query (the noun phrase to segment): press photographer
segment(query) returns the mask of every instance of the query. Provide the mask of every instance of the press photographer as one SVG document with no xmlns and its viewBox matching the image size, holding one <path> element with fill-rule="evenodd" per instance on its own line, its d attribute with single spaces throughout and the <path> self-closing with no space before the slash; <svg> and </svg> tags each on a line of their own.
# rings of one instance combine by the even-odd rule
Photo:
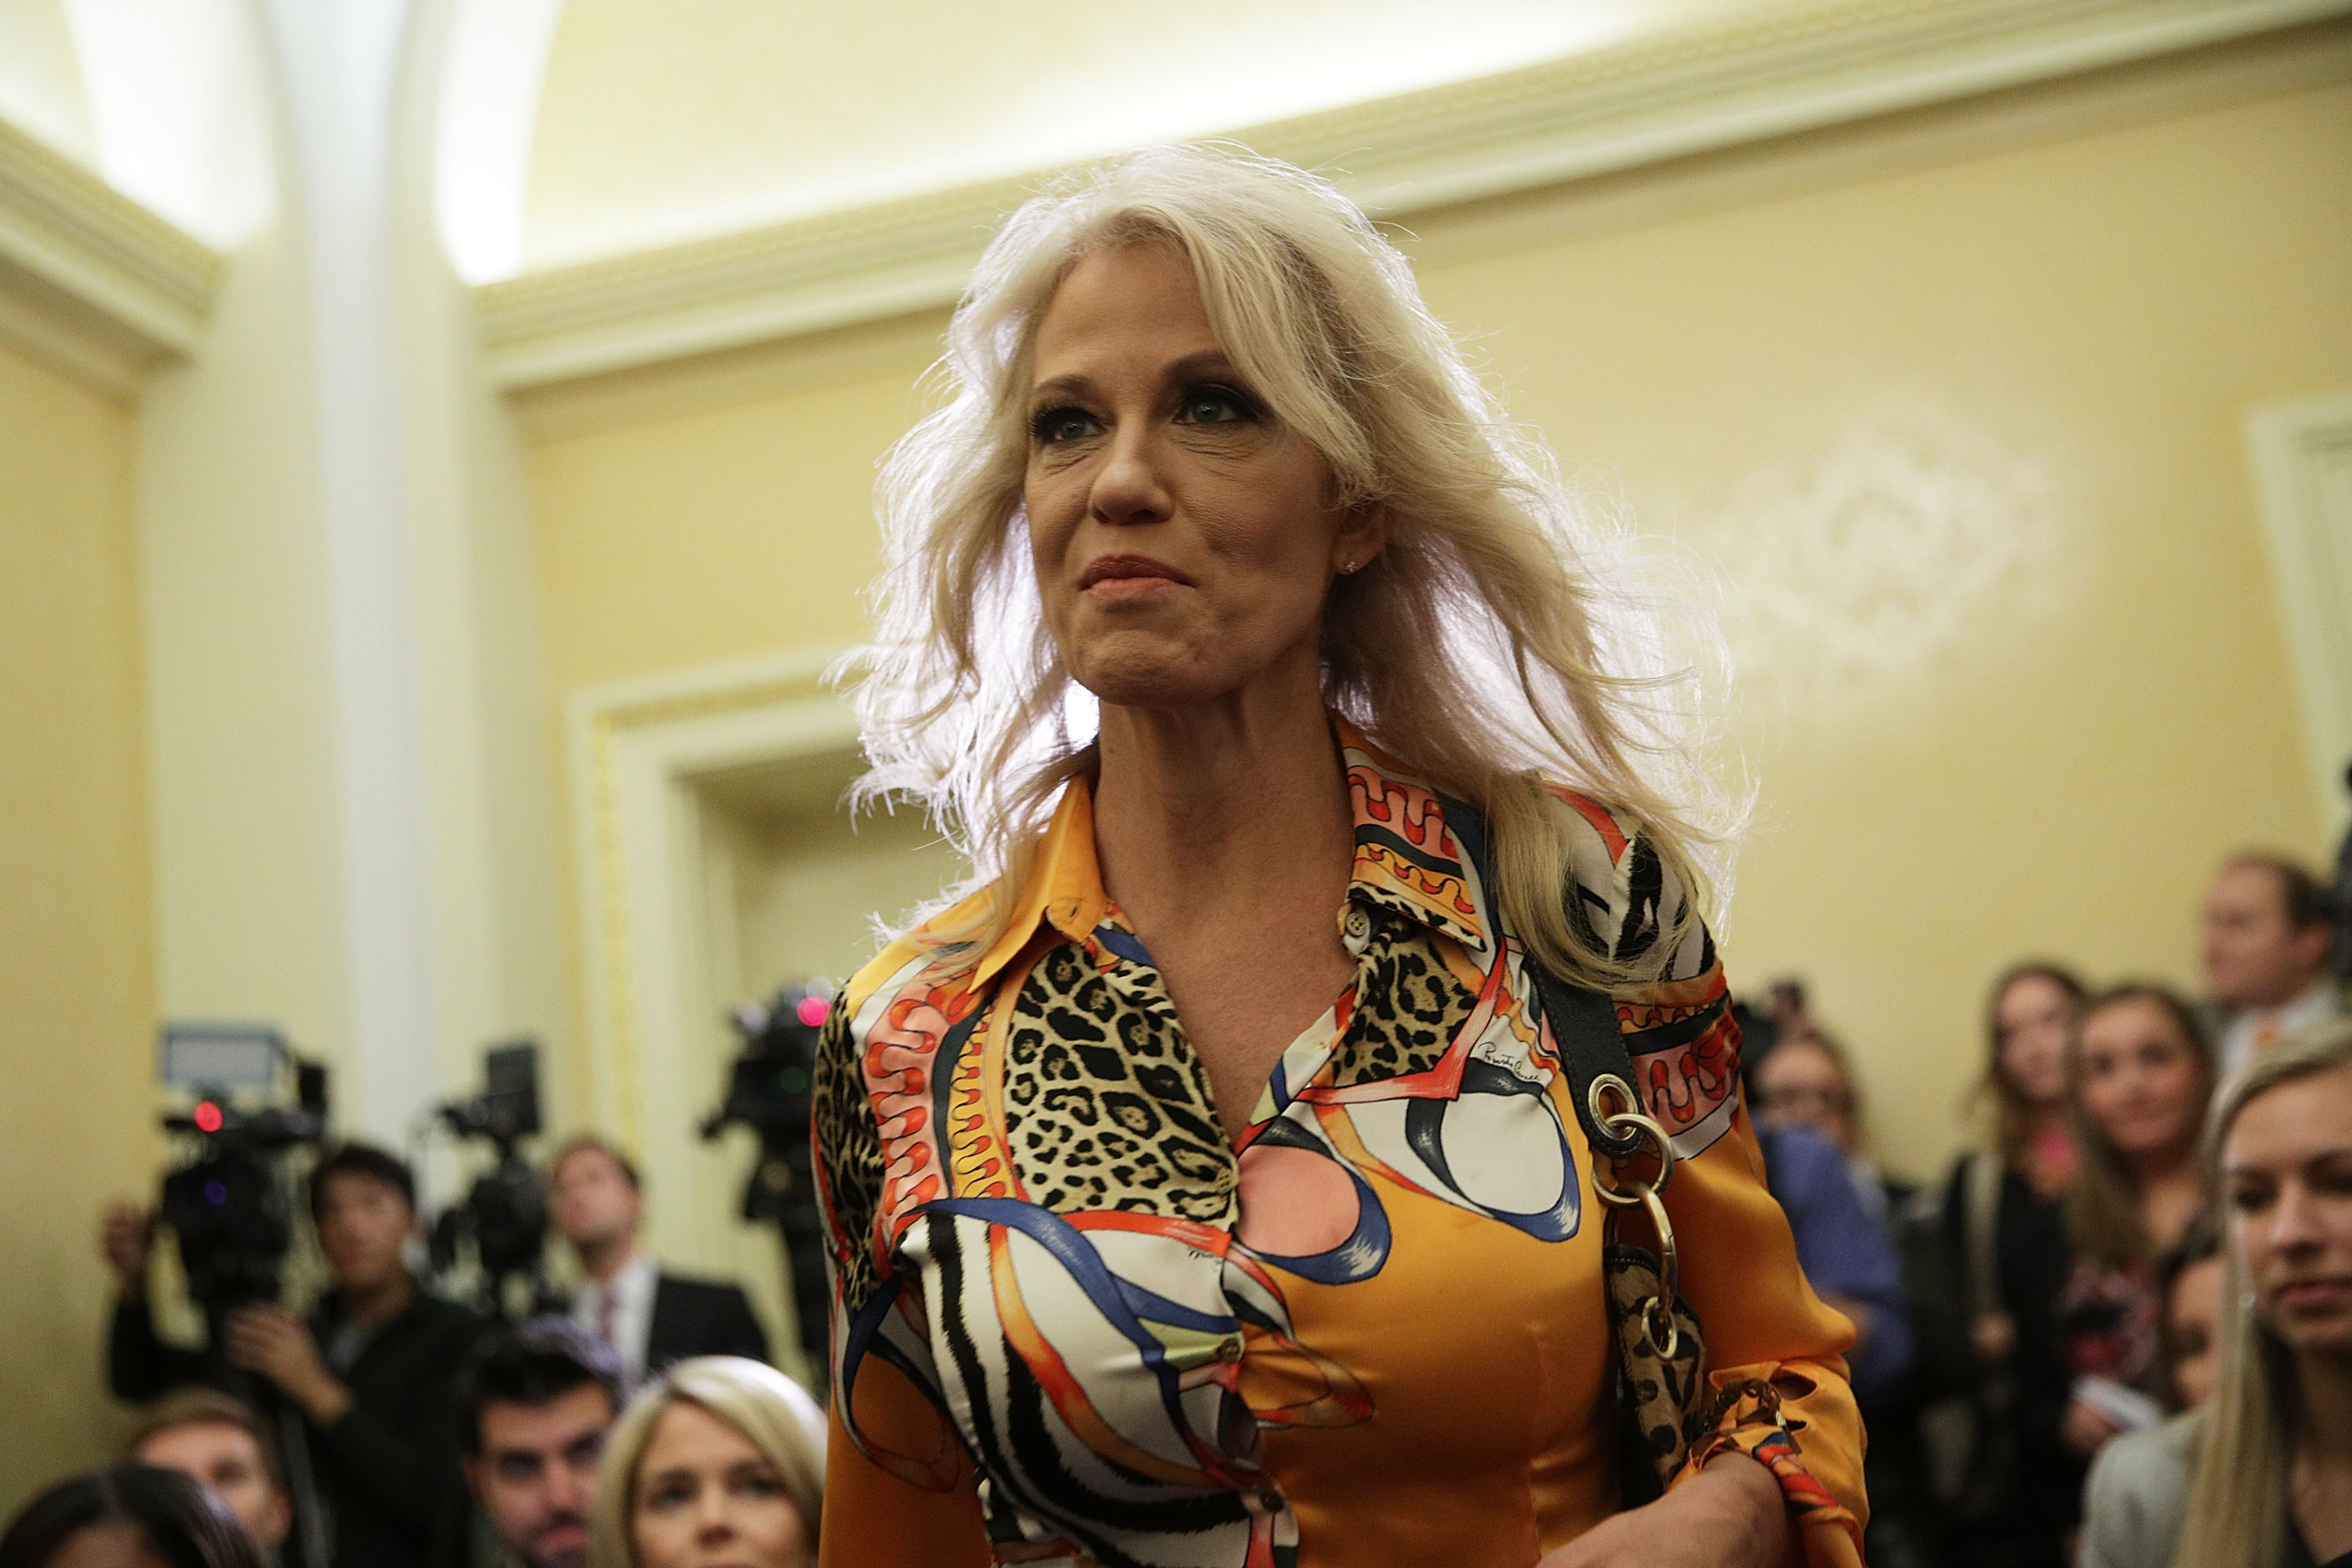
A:
<svg viewBox="0 0 2352 1568">
<path fill-rule="evenodd" d="M 333 1561 L 338 1568 L 406 1568 L 434 1554 L 436 1531 L 448 1526 L 460 1483 L 454 1415 L 453 1377 L 484 1325 L 471 1310 L 426 1294 L 405 1265 L 404 1247 L 416 1228 L 415 1183 L 404 1163 L 365 1143 L 346 1143 L 322 1158 L 309 1175 L 308 1200 L 331 1283 L 307 1322 L 268 1299 L 251 1299 L 221 1313 L 217 1354 L 168 1346 L 157 1334 L 146 1293 L 154 1216 L 124 1204 L 106 1216 L 102 1248 L 121 1287 L 109 1348 L 109 1385 L 119 1397 L 144 1401 L 184 1383 L 226 1384 L 245 1373 L 291 1404 L 303 1416 L 317 1486 L 332 1519 Z"/>
</svg>

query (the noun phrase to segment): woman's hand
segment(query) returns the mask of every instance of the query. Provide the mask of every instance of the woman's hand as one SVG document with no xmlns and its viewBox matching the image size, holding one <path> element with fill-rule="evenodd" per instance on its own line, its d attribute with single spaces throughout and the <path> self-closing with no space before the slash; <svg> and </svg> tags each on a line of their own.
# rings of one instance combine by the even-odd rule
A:
<svg viewBox="0 0 2352 1568">
<path fill-rule="evenodd" d="M 2078 1457 L 2087 1459 L 2095 1456 L 2106 1443 L 2121 1434 L 2122 1429 L 2097 1408 L 2080 1397 L 2070 1400 L 2062 1418 L 2062 1436 L 2067 1447 Z"/>
<path fill-rule="evenodd" d="M 1724 1455 L 1654 1502 L 1612 1517 L 1542 1559 L 1537 1568 L 1779 1568 L 1802 1560 L 1797 1527 L 1789 1517 L 1777 1479 L 1763 1465 L 1742 1455 Z"/>
</svg>

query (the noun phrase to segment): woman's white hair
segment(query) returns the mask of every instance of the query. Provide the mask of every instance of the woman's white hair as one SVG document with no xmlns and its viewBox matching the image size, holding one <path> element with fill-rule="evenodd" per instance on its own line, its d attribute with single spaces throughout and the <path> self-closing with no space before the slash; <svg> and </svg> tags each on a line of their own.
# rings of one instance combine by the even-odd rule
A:
<svg viewBox="0 0 2352 1568">
<path fill-rule="evenodd" d="M 778 1471 L 786 1495 L 799 1511 L 812 1549 L 821 1534 L 827 1418 L 814 1398 L 789 1377 L 765 1363 L 736 1356 L 713 1355 L 681 1360 L 638 1393 L 607 1434 L 590 1517 L 594 1568 L 637 1568 L 634 1532 L 638 1471 L 659 1419 L 673 1405 L 695 1405 L 740 1430 Z"/>
<path fill-rule="evenodd" d="M 864 670 L 853 695 L 870 763 L 858 801 L 904 795 L 924 802 L 992 892 L 933 921 L 931 940 L 988 943 L 1003 931 L 1060 786 L 1095 763 L 1086 707 L 1044 623 L 1022 516 L 1032 346 L 1039 319 L 1068 270 L 1086 255 L 1132 242 L 1168 245 L 1188 259 L 1216 336 L 1257 398 L 1326 459 L 1338 506 L 1381 509 L 1387 543 L 1366 568 L 1331 588 L 1321 628 L 1328 703 L 1439 792 L 1478 805 L 1494 823 L 1500 899 L 1513 927 L 1556 970 L 1604 983 L 1654 971 L 1725 886 L 1721 859 L 1741 812 L 1697 762 L 1707 669 L 1721 647 L 1707 606 L 1629 592 L 1630 540 L 1591 523 L 1562 490 L 1549 450 L 1513 424 L 1423 302 L 1407 260 L 1326 180 L 1233 147 L 1151 149 L 1076 177 L 1022 205 L 991 244 L 953 317 L 935 377 L 945 397 L 886 458 L 877 491 L 887 563 L 870 593 L 877 637 L 844 665 Z M 1598 952 L 1565 890 L 1570 825 L 1546 781 L 1570 785 L 1637 821 L 1683 891 L 1677 921 L 1637 954 Z"/>
</svg>

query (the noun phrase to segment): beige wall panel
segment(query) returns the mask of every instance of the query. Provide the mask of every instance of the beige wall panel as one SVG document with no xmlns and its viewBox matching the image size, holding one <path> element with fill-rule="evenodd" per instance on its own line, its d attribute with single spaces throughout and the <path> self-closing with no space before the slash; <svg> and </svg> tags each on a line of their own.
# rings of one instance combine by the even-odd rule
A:
<svg viewBox="0 0 2352 1568">
<path fill-rule="evenodd" d="M 1477 339 L 1520 417 L 1541 424 L 1570 470 L 1621 495 L 1642 527 L 1674 530 L 1724 559 L 1748 595 L 1806 593 L 1818 617 L 1808 637 L 1793 615 L 1745 637 L 1739 730 L 1763 789 L 1758 830 L 1745 848 L 1726 952 L 1736 986 L 1799 973 L 1862 1058 L 1881 1153 L 1896 1168 L 1928 1170 L 1958 1137 L 1953 1109 L 1979 1063 L 1979 988 L 2013 957 L 2052 953 L 2103 980 L 2140 973 L 2194 984 L 2194 904 L 2217 857 L 2247 843 L 2321 855 L 2284 645 L 2247 471 L 2241 419 L 2254 404 L 2352 383 L 2352 91 L 2338 88 L 1424 272 L 1433 308 Z M 1979 486 L 1990 516 L 1964 541 L 1908 538 L 1879 518 L 1844 536 L 1830 580 L 1790 584 L 1772 561 L 1800 545 L 1757 536 L 1846 495 L 1836 476 L 1892 447 L 1919 482 Z M 1925 647 L 1893 616 L 1884 671 L 1822 667 L 1841 614 L 1884 615 L 1835 578 L 1846 572 L 1895 597 L 1958 598 L 1967 612 Z M 1431 248 L 1456 256 L 1474 243 L 1481 214 L 1419 225 Z M 1971 565 L 2005 556 L 2009 570 L 1969 594 Z"/>
<path fill-rule="evenodd" d="M 1422 219 L 1432 303 L 1475 339 L 1515 407 L 1646 530 L 1675 532 L 1723 562 L 1743 592 L 1738 729 L 1764 789 L 1727 946 L 1737 982 L 1799 971 L 1856 1046 L 1891 1164 L 1924 1173 L 1960 1138 L 1958 1098 L 1975 1070 L 1977 992 L 2003 962 L 2052 952 L 2100 975 L 2192 976 L 2191 907 L 2213 859 L 2243 842 L 2318 853 L 2284 652 L 2241 447 L 2249 406 L 2352 382 L 2352 89 L 2312 92 L 1593 235 L 1572 198 L 1531 198 Z M 541 443 L 533 455 L 551 671 L 558 696 L 591 683 L 854 637 L 873 557 L 871 464 L 919 407 L 910 389 L 922 356 L 866 362 L 824 384 Z M 1559 200 L 1559 237 L 1543 238 L 1545 200 Z"/>
<path fill-rule="evenodd" d="M 7 1412 L 8 1442 L 0 1445 L 0 1516 L 56 1474 L 107 1457 L 120 1429 L 100 1378 L 108 1290 L 92 1243 L 99 1205 L 108 1194 L 145 1193 L 154 1182 L 163 1148 L 153 1125 L 151 913 L 132 503 L 131 419 L 121 407 L 5 350 L 0 353 L 0 620 L 6 648 L 0 673 L 0 1409 Z"/>
</svg>

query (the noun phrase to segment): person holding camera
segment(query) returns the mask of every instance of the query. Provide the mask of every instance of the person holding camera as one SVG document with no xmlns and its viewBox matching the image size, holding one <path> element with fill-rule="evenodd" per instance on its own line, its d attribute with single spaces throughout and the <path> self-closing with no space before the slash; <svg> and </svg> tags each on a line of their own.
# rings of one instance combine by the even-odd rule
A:
<svg viewBox="0 0 2352 1568">
<path fill-rule="evenodd" d="M 300 1413 L 309 1433 L 318 1489 L 332 1520 L 333 1562 L 341 1568 L 405 1568 L 430 1555 L 459 1486 L 452 1381 L 484 1325 L 470 1310 L 427 1294 L 407 1268 L 404 1250 L 415 1227 L 415 1180 L 404 1163 L 375 1147 L 348 1142 L 321 1159 L 309 1179 L 310 1210 L 332 1284 L 307 1322 L 275 1303 L 252 1302 L 226 1315 L 215 1356 L 168 1346 L 157 1334 L 145 1293 L 152 1216 L 121 1205 L 106 1219 L 103 1247 L 121 1286 L 109 1347 L 108 1383 L 119 1398 L 149 1400 L 179 1384 L 233 1381 L 236 1372 L 251 1375 Z"/>
</svg>

